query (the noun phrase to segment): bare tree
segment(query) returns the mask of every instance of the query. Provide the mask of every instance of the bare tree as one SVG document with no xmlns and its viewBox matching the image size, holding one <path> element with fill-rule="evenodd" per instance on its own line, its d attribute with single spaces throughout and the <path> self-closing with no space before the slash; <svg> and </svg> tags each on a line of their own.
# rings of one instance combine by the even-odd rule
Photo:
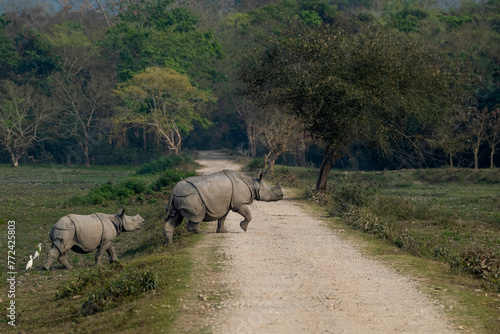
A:
<svg viewBox="0 0 500 334">
<path fill-rule="evenodd" d="M 113 15 L 117 13 L 120 8 L 123 8 L 125 1 L 121 0 L 60 0 L 56 0 L 60 5 L 65 12 L 80 12 L 84 13 L 88 12 L 92 12 L 102 16 L 105 20 L 109 28 L 114 25 L 114 24 L 111 18 Z"/>
<path fill-rule="evenodd" d="M 101 116 L 110 109 L 113 100 L 111 94 L 116 82 L 115 70 L 108 64 L 102 64 L 99 58 L 100 50 L 83 32 L 81 28 L 66 24 L 62 24 L 53 27 L 47 38 L 53 49 L 59 56 L 61 72 L 53 76 L 53 95 L 60 103 L 59 107 L 61 112 L 58 119 L 58 133 L 68 137 L 75 137 L 82 151 L 85 165 L 90 165 L 89 150 L 93 134 L 101 132 Z"/>
<path fill-rule="evenodd" d="M 259 135 L 262 128 L 258 126 L 259 118 L 259 114 L 256 108 L 251 105 L 244 100 L 241 100 L 240 103 L 234 101 L 236 109 L 238 113 L 245 121 L 247 138 L 250 152 L 250 156 L 255 158 L 257 154 L 257 138 Z"/>
<path fill-rule="evenodd" d="M 110 109 L 113 100 L 111 93 L 115 83 L 115 72 L 110 70 L 96 68 L 96 69 L 89 70 L 85 79 L 78 76 L 74 76 L 54 75 L 54 93 L 60 102 L 60 107 L 61 113 L 58 120 L 58 132 L 64 136 L 77 138 L 76 139 L 83 154 L 84 161 L 86 166 L 90 166 L 90 160 L 89 151 L 93 137 L 95 134 L 105 131 L 101 126 L 101 120 L 106 112 Z"/>
<path fill-rule="evenodd" d="M 45 96 L 37 91 L 30 85 L 19 86 L 10 81 L 2 81 L 0 85 L 2 88 L 0 92 L 0 144 L 10 153 L 12 166 L 17 167 L 20 159 L 33 145 L 39 138 L 39 129 L 44 122 L 50 120 L 51 116 L 51 109 Z"/>
<path fill-rule="evenodd" d="M 465 134 L 461 131 L 460 126 L 461 124 L 459 119 L 450 119 L 446 120 L 443 120 L 443 125 L 436 128 L 434 138 L 430 139 L 429 142 L 430 146 L 434 148 L 440 148 L 444 151 L 448 158 L 450 167 L 454 167 L 453 159 L 456 154 L 465 150 L 466 146 L 466 138 Z"/>
<path fill-rule="evenodd" d="M 500 108 L 497 108 L 489 113 L 489 118 L 488 127 L 486 140 L 489 145 L 491 150 L 490 157 L 490 168 L 494 168 L 494 157 L 496 148 L 500 143 Z"/>
<path fill-rule="evenodd" d="M 259 141 L 266 149 L 264 160 L 265 165 L 271 172 L 274 171 L 275 160 L 283 154 L 298 150 L 304 135 L 300 120 L 296 117 L 284 112 L 278 107 L 274 107 L 260 112 L 258 119 L 259 134 L 257 137 Z"/>
<path fill-rule="evenodd" d="M 467 110 L 463 118 L 467 140 L 472 151 L 474 156 L 474 169 L 478 170 L 479 166 L 479 153 L 480 147 L 487 137 L 488 121 L 488 110 L 486 109 L 480 110 L 476 108 L 472 107 Z"/>
</svg>

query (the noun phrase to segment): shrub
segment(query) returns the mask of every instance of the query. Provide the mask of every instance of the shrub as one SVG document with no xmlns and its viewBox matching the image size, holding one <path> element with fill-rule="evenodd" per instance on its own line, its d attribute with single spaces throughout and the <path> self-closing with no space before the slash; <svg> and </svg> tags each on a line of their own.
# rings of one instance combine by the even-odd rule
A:
<svg viewBox="0 0 500 334">
<path fill-rule="evenodd" d="M 264 160 L 261 158 L 255 158 L 247 165 L 246 170 L 250 171 L 254 171 L 260 169 L 264 169 Z"/>
<path fill-rule="evenodd" d="M 348 211 L 353 207 L 371 207 L 374 203 L 376 191 L 375 188 L 369 187 L 365 187 L 360 185 L 348 183 L 338 187 L 334 189 L 333 198 L 334 196 L 334 208 L 333 212 L 343 215 L 341 214 Z"/>
<path fill-rule="evenodd" d="M 157 174 L 170 169 L 179 169 L 186 165 L 193 165 L 194 163 L 191 157 L 184 155 L 173 155 L 169 156 L 162 156 L 157 159 L 153 160 L 148 163 L 143 164 L 135 174 L 141 175 L 150 174 Z"/>
<path fill-rule="evenodd" d="M 128 268 L 117 275 L 115 275 L 106 280 L 101 282 L 98 287 L 89 292 L 86 300 L 82 305 L 78 315 L 86 316 L 95 314 L 118 306 L 124 302 L 136 299 L 140 297 L 145 293 L 152 290 L 157 290 L 159 286 L 159 279 L 157 274 L 150 269 L 137 270 L 136 268 Z"/>
<path fill-rule="evenodd" d="M 307 189 L 304 193 L 305 198 L 309 201 L 316 205 L 322 206 L 325 207 L 330 207 L 332 202 L 331 188 L 325 191 L 319 191 L 315 189 L 309 188 L 311 189 Z"/>
<path fill-rule="evenodd" d="M 160 191 L 166 187 L 170 187 L 174 185 L 181 180 L 187 177 L 197 175 L 196 172 L 192 171 L 167 170 L 155 181 L 151 187 L 152 190 L 156 191 Z"/>
<path fill-rule="evenodd" d="M 122 182 L 116 183 L 108 182 L 90 190 L 88 194 L 84 196 L 78 195 L 69 199 L 67 203 L 69 205 L 78 205 L 85 204 L 100 205 L 109 200 L 116 200 L 123 201 L 132 196 L 140 194 L 146 191 L 148 187 L 145 181 L 137 179 L 128 179 Z"/>
<path fill-rule="evenodd" d="M 265 177 L 275 183 L 288 187 L 298 187 L 300 184 L 299 180 L 296 175 L 289 168 L 282 167 L 278 168 L 272 173 L 268 176 Z"/>
<path fill-rule="evenodd" d="M 124 266 L 118 263 L 110 267 L 98 267 L 80 275 L 78 281 L 71 281 L 64 285 L 56 293 L 56 300 L 82 294 L 87 297 L 82 304 L 76 315 L 81 316 L 86 316 L 94 314 L 117 307 L 125 302 L 137 299 L 149 291 L 158 290 L 160 283 L 158 275 L 150 267 L 140 268 L 136 266 Z"/>
<path fill-rule="evenodd" d="M 474 249 L 470 249 L 460 255 L 460 261 L 458 264 L 468 273 L 489 283 L 491 289 L 497 292 L 500 292 L 500 256 L 491 250 L 476 248 Z M 455 268 L 457 267 L 455 263 Z"/>
</svg>

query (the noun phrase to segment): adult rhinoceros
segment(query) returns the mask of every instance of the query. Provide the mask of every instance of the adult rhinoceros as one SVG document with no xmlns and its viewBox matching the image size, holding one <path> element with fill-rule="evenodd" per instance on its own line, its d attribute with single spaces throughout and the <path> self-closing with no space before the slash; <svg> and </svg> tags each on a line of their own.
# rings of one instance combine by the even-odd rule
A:
<svg viewBox="0 0 500 334">
<path fill-rule="evenodd" d="M 121 209 L 119 213 L 115 215 L 111 214 L 95 213 L 91 215 L 78 215 L 72 214 L 62 217 L 57 223 L 53 225 L 50 231 L 50 238 L 52 242 L 52 247 L 49 251 L 43 269 L 50 270 L 51 263 L 56 259 L 68 269 L 72 268 L 67 259 L 65 253 L 70 249 L 78 253 L 85 254 L 97 250 L 95 257 L 96 266 L 100 264 L 100 259 L 105 251 L 108 253 L 110 262 L 116 262 L 118 260 L 111 243 L 121 232 L 126 231 L 127 232 L 134 231 L 144 226 L 144 220 L 140 215 L 130 216 L 124 215 L 125 209 Z"/>
<path fill-rule="evenodd" d="M 217 233 L 223 233 L 228 232 L 223 225 L 230 210 L 236 212 L 245 218 L 239 225 L 245 232 L 252 218 L 248 205 L 252 204 L 253 200 L 266 201 L 277 201 L 283 199 L 283 193 L 280 186 L 270 187 L 262 180 L 262 173 L 255 179 L 238 172 L 230 170 L 224 170 L 210 175 L 190 177 L 180 181 L 174 188 L 167 207 L 165 230 L 166 244 L 171 243 L 175 227 L 181 224 L 184 216 L 188 221 L 187 230 L 194 233 L 200 233 L 199 224 L 203 221 L 218 221 Z"/>
</svg>

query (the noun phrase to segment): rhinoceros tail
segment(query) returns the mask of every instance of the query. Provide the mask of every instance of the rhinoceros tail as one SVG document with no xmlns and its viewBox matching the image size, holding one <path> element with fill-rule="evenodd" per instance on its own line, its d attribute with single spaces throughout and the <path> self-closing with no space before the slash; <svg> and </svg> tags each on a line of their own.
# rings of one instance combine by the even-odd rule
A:
<svg viewBox="0 0 500 334">
<path fill-rule="evenodd" d="M 173 201 L 173 195 L 174 197 L 173 191 L 170 195 L 169 200 L 169 202 L 166 208 L 166 218 L 167 220 L 170 214 L 171 209 Z"/>
</svg>

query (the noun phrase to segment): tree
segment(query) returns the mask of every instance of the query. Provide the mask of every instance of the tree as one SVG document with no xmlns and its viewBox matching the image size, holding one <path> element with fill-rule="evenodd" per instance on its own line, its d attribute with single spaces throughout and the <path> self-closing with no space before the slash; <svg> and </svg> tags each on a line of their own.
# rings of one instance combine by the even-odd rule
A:
<svg viewBox="0 0 500 334">
<path fill-rule="evenodd" d="M 256 113 L 253 116 L 254 121 L 253 125 L 257 128 L 257 133 L 256 137 L 266 150 L 264 157 L 264 166 L 273 172 L 276 159 L 286 153 L 297 151 L 304 136 L 302 126 L 300 120 L 296 117 L 282 110 L 283 107 L 278 107 L 274 106 L 263 110 L 256 109 Z"/>
<path fill-rule="evenodd" d="M 489 113 L 487 135 L 486 140 L 490 147 L 491 152 L 490 153 L 490 168 L 494 168 L 494 157 L 496 148 L 500 143 L 500 108 L 497 108 Z"/>
<path fill-rule="evenodd" d="M 124 102 L 121 111 L 115 118 L 118 123 L 148 128 L 163 142 L 172 153 L 177 154 L 181 152 L 182 134 L 186 134 L 193 129 L 194 121 L 209 125 L 208 120 L 203 116 L 207 114 L 215 100 L 211 93 L 197 88 L 190 83 L 187 75 L 181 74 L 170 68 L 150 67 L 143 72 L 135 75 L 130 80 L 119 85 L 114 93 Z"/>
<path fill-rule="evenodd" d="M 118 63 L 118 73 L 120 81 L 124 81 L 148 67 L 169 67 L 181 73 L 185 73 L 189 76 L 191 81 L 203 87 L 219 82 L 222 78 L 219 72 L 215 70 L 215 61 L 222 56 L 222 49 L 211 32 L 199 32 L 196 25 L 199 20 L 189 11 L 184 8 L 177 8 L 173 6 L 174 0 L 139 0 L 129 2 L 125 10 L 120 13 L 116 26 L 108 30 L 108 38 L 107 43 L 119 58 Z"/>
<path fill-rule="evenodd" d="M 473 153 L 474 157 L 474 169 L 478 170 L 479 166 L 479 151 L 481 146 L 487 137 L 487 132 L 489 120 L 489 116 L 487 108 L 480 110 L 474 107 L 470 107 L 466 112 L 463 117 L 463 124 L 465 128 L 465 132 L 467 137 L 467 141 Z"/>
<path fill-rule="evenodd" d="M 10 153 L 12 166 L 17 167 L 20 159 L 34 144 L 39 138 L 39 130 L 42 124 L 50 120 L 51 116 L 51 109 L 48 104 L 47 98 L 42 94 L 38 92 L 31 86 L 27 85 L 19 86 L 10 81 L 5 80 L 0 82 L 0 142 L 4 148 Z"/>
<path fill-rule="evenodd" d="M 93 135 L 102 131 L 101 125 L 104 114 L 109 112 L 113 105 L 113 100 L 111 94 L 116 82 L 114 68 L 102 65 L 99 59 L 100 49 L 82 33 L 80 25 L 68 23 L 53 27 L 51 34 L 47 37 L 53 49 L 59 56 L 59 65 L 61 69 L 59 73 L 53 75 L 52 92 L 54 98 L 58 101 L 61 112 L 58 117 L 57 132 L 63 136 L 76 138 L 82 152 L 85 165 L 90 167 L 90 147 Z"/>
<path fill-rule="evenodd" d="M 5 28 L 9 22 L 5 20 L 5 14 L 0 17 L 0 58 L 3 60 L 0 64 L 0 79 L 8 79 L 14 73 L 16 68 L 19 61 L 19 57 L 15 50 L 13 45 L 13 41 L 8 37 L 5 31 Z"/>
<path fill-rule="evenodd" d="M 403 153 L 408 147 L 416 153 L 421 148 L 426 137 L 441 119 L 450 113 L 459 110 L 464 99 L 459 73 L 451 73 L 438 53 L 400 34 L 387 33 L 373 27 L 352 35 L 324 25 L 316 28 L 310 27 L 291 28 L 286 34 L 270 40 L 265 47 L 258 49 L 250 55 L 241 71 L 241 76 L 248 86 L 248 94 L 265 106 L 286 104 L 291 106 L 290 110 L 300 118 L 313 137 L 323 143 L 324 154 L 316 187 L 321 190 L 326 188 L 328 174 L 335 160 L 354 143 L 369 143 L 389 155 L 396 150 Z"/>
<path fill-rule="evenodd" d="M 444 151 L 448 158 L 450 167 L 454 167 L 453 159 L 456 154 L 463 151 L 465 147 L 465 142 L 466 140 L 464 134 L 461 130 L 461 126 L 460 119 L 444 119 L 443 124 L 435 129 L 435 137 L 429 141 L 430 146 L 440 148 Z"/>
</svg>

